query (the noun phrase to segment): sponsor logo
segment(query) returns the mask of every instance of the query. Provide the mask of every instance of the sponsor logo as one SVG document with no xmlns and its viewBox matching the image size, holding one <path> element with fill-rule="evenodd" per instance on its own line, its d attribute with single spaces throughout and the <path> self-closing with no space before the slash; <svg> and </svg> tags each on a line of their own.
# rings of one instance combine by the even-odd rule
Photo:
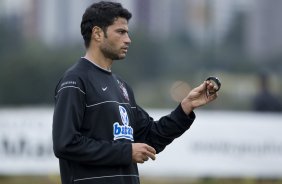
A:
<svg viewBox="0 0 282 184">
<path fill-rule="evenodd" d="M 113 128 L 114 140 L 121 139 L 127 139 L 133 141 L 133 129 L 130 125 L 129 127 L 129 120 L 127 112 L 125 108 L 121 106 L 119 106 L 119 110 L 122 122 L 123 125 L 120 125 L 119 122 L 115 122 L 113 125 Z"/>
<path fill-rule="evenodd" d="M 107 87 L 103 87 L 105 88 L 102 87 L 103 92 L 104 91 L 108 90 L 107 89 Z"/>
</svg>

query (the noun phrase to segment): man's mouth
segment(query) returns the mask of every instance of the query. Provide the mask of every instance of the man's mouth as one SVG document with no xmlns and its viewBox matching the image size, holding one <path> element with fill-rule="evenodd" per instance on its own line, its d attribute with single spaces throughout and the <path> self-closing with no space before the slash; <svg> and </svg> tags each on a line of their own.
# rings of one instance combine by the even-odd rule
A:
<svg viewBox="0 0 282 184">
<path fill-rule="evenodd" d="M 125 52 L 129 51 L 128 50 L 128 47 L 122 47 L 121 49 Z"/>
</svg>

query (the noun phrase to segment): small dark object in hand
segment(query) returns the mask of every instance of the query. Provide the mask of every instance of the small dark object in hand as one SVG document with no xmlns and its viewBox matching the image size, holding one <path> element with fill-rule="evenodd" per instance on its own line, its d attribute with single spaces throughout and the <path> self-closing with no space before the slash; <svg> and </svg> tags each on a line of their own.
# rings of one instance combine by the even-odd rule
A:
<svg viewBox="0 0 282 184">
<path fill-rule="evenodd" d="M 217 90 L 218 92 L 221 86 L 221 83 L 219 79 L 216 77 L 210 76 L 212 77 L 209 77 L 205 80 L 208 81 L 209 81 L 213 83 L 215 87 L 216 85 L 217 89 L 212 91 L 208 91 L 209 94 L 213 94 L 217 92 Z"/>
</svg>

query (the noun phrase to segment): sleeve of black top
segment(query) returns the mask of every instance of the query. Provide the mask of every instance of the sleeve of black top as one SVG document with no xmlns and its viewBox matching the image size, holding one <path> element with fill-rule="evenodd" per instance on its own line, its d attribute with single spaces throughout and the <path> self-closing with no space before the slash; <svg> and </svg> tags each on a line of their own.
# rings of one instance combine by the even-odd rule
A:
<svg viewBox="0 0 282 184">
<path fill-rule="evenodd" d="M 134 133 L 135 137 L 134 137 L 136 142 L 142 142 L 146 143 L 150 145 L 156 149 L 157 153 L 161 152 L 162 150 L 176 138 L 182 135 L 186 130 L 190 128 L 195 118 L 194 112 L 192 112 L 187 116 L 182 109 L 180 104 L 175 110 L 171 112 L 171 114 L 164 116 L 157 121 L 155 121 L 150 117 L 146 111 L 141 108 L 142 107 L 137 106 L 136 111 L 136 128 Z"/>
<path fill-rule="evenodd" d="M 83 83 L 77 76 L 69 76 L 64 78 L 63 78 L 56 88 L 55 101 L 55 105 L 53 117 L 53 128 L 52 133 L 54 154 L 59 158 L 75 161 L 87 164 L 98 165 L 126 165 L 131 163 L 132 159 L 132 148 L 131 144 L 120 143 L 116 142 L 95 140 L 91 138 L 81 135 L 80 129 L 82 124 L 86 105 L 85 98 L 85 91 Z"/>
</svg>

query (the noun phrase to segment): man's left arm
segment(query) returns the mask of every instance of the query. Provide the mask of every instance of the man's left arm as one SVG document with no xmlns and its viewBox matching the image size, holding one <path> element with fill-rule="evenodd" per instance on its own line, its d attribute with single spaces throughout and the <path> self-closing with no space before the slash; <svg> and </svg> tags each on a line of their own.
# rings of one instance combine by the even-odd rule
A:
<svg viewBox="0 0 282 184">
<path fill-rule="evenodd" d="M 137 106 L 136 111 L 136 126 L 134 134 L 136 142 L 142 142 L 154 147 L 157 153 L 161 152 L 162 150 L 176 138 L 182 135 L 186 130 L 190 128 L 195 118 L 194 109 L 207 104 L 217 98 L 217 94 L 207 95 L 207 90 L 215 89 L 215 87 L 210 81 L 206 81 L 199 86 L 195 88 L 184 98 L 179 106 L 169 115 L 162 117 L 158 121 L 154 121 L 143 109 Z"/>
</svg>

